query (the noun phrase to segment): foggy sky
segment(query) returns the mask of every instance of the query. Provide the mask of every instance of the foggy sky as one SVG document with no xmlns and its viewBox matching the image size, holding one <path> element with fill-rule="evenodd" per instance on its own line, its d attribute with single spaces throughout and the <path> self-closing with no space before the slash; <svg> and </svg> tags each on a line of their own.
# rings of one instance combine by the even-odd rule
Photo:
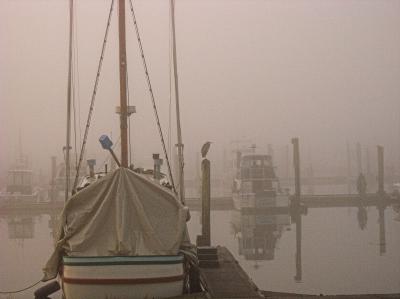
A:
<svg viewBox="0 0 400 299">
<path fill-rule="evenodd" d="M 214 142 L 210 155 L 217 160 L 223 148 L 229 146 L 230 141 L 242 138 L 250 139 L 264 149 L 268 143 L 276 145 L 275 152 L 279 151 L 295 136 L 300 136 L 303 152 L 317 161 L 331 160 L 333 164 L 343 159 L 346 141 L 359 142 L 365 146 L 384 145 L 389 158 L 397 159 L 400 146 L 400 1 L 337 1 L 301 0 L 293 1 L 220 0 L 176 0 L 177 49 L 183 135 L 187 165 L 193 166 L 196 154 L 204 142 L 210 140 Z M 24 150 L 32 159 L 34 168 L 49 172 L 51 155 L 57 155 L 60 162 L 65 141 L 68 52 L 68 0 L 0 0 L 0 172 L 4 172 L 17 155 L 19 130 Z M 151 1 L 134 1 L 146 57 L 164 131 L 168 134 L 169 75 L 169 0 Z M 82 133 L 86 119 L 110 3 L 104 0 L 81 0 L 76 3 L 77 56 L 79 81 L 77 110 L 80 114 Z M 129 10 L 126 16 L 130 98 L 137 111 L 132 120 L 132 138 L 134 159 L 137 164 L 149 164 L 153 151 L 162 153 Z M 114 141 L 118 135 L 118 118 L 114 112 L 119 100 L 117 52 L 117 15 L 114 9 L 112 26 L 106 52 L 89 140 L 88 156 L 94 156 L 101 162 L 105 156 L 97 140 L 101 134 L 112 132 Z"/>
</svg>

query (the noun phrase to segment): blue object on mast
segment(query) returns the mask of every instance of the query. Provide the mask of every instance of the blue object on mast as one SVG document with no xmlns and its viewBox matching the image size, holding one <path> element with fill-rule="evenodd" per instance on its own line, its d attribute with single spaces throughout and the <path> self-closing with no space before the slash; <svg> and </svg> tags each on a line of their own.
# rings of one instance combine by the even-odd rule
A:
<svg viewBox="0 0 400 299">
<path fill-rule="evenodd" d="M 113 144 L 110 138 L 106 135 L 102 135 L 99 139 L 99 141 L 101 144 L 103 148 L 103 149 L 110 150 L 112 149 L 112 146 Z"/>
</svg>

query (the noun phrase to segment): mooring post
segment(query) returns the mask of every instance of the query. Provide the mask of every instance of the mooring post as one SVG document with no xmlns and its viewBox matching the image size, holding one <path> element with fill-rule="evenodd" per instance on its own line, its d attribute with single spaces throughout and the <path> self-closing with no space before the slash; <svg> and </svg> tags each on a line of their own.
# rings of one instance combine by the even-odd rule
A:
<svg viewBox="0 0 400 299">
<path fill-rule="evenodd" d="M 378 194 L 382 195 L 385 193 L 384 188 L 384 150 L 383 146 L 378 145 L 377 147 L 378 157 Z"/>
<path fill-rule="evenodd" d="M 210 238 L 211 240 L 210 229 L 210 161 L 207 159 L 203 159 L 201 168 L 202 170 L 202 242 L 201 246 L 211 246 Z"/>
<path fill-rule="evenodd" d="M 293 152 L 294 171 L 295 177 L 295 202 L 298 206 L 300 202 L 301 191 L 300 178 L 300 160 L 299 143 L 299 139 L 297 138 L 292 138 Z"/>
<path fill-rule="evenodd" d="M 361 145 L 358 141 L 356 144 L 356 148 L 357 164 L 357 171 L 358 171 L 357 175 L 361 174 L 363 172 L 362 167 L 362 156 Z"/>
<path fill-rule="evenodd" d="M 51 189 L 50 200 L 53 201 L 55 200 L 56 190 L 56 180 L 57 164 L 56 159 L 58 159 L 54 156 L 52 156 L 51 159 Z"/>
<path fill-rule="evenodd" d="M 348 193 L 351 194 L 352 188 L 352 182 L 351 184 L 352 179 L 351 160 L 351 151 L 350 146 L 348 141 L 346 142 L 346 146 L 347 164 L 347 181 Z"/>
</svg>

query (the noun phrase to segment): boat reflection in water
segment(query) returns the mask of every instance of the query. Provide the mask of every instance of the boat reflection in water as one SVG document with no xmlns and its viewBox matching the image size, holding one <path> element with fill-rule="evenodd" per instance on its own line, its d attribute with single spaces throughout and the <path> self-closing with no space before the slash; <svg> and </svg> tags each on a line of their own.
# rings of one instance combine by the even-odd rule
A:
<svg viewBox="0 0 400 299">
<path fill-rule="evenodd" d="M 254 268 L 259 268 L 258 261 L 272 261 L 275 257 L 275 250 L 279 247 L 278 243 L 285 231 L 290 231 L 292 225 L 295 231 L 295 248 L 293 248 L 295 255 L 295 267 L 294 282 L 302 282 L 303 278 L 302 255 L 302 247 L 303 217 L 307 217 L 308 211 L 313 208 L 294 202 L 285 206 L 277 199 L 274 205 L 264 206 L 242 207 L 240 210 L 236 209 L 231 212 L 231 226 L 238 243 L 238 252 L 239 256 L 243 256 L 245 260 L 255 261 Z M 382 256 L 386 254 L 386 238 L 385 215 L 387 205 L 383 204 L 373 204 L 371 208 L 377 210 L 378 220 L 377 240 L 375 244 L 378 245 L 378 255 Z M 368 212 L 367 207 L 370 205 L 360 200 L 357 206 L 357 211 L 354 224 L 362 231 L 366 230 L 368 219 Z M 336 208 L 333 206 L 318 209 L 325 209 Z M 397 206 L 393 206 L 394 211 L 396 209 L 400 210 Z"/>
<path fill-rule="evenodd" d="M 270 260 L 274 259 L 275 249 L 279 240 L 286 228 L 288 228 L 290 223 L 290 219 L 289 215 L 276 215 L 260 214 L 255 211 L 255 209 L 232 210 L 232 227 L 239 246 L 239 255 L 243 256 L 246 260 L 252 260 L 256 261 L 263 260 Z"/>
<path fill-rule="evenodd" d="M 8 226 L 8 238 L 14 240 L 34 239 L 34 224 L 33 217 L 21 216 L 11 216 L 8 220 L 7 222 Z"/>
<path fill-rule="evenodd" d="M 251 153 L 238 151 L 236 159 L 236 174 L 233 183 L 233 200 L 235 209 L 232 213 L 232 226 L 239 243 L 239 255 L 243 255 L 246 260 L 270 260 L 274 259 L 275 250 L 278 241 L 281 237 L 285 229 L 289 227 L 290 221 L 289 215 L 271 213 L 276 207 L 288 206 L 289 195 L 280 191 L 278 178 L 276 177 L 271 155 L 255 153 L 255 147 L 254 145 Z"/>
</svg>

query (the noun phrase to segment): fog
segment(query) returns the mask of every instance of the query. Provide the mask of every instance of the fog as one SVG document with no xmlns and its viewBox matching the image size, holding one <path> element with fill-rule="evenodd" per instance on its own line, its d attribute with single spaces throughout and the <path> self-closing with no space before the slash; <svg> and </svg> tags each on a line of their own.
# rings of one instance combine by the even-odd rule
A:
<svg viewBox="0 0 400 299">
<path fill-rule="evenodd" d="M 385 146 L 386 163 L 400 165 L 400 1 L 330 1 L 184 0 L 176 3 L 176 26 L 181 113 L 186 165 L 190 176 L 202 143 L 209 140 L 213 142 L 210 157 L 213 163 L 220 163 L 224 150 L 229 151 L 232 141 L 244 139 L 256 144 L 262 152 L 272 143 L 276 157 L 283 157 L 285 148 L 292 137 L 300 137 L 302 156 L 308 163 L 313 163 L 315 172 L 331 172 L 345 169 L 346 141 L 353 148 L 358 141 L 364 149 L 369 146 L 373 159 L 377 143 Z M 50 172 L 50 156 L 56 155 L 62 161 L 62 148 L 65 144 L 68 59 L 68 1 L 21 0 L 13 1 L 1 0 L 0 5 L 0 171 L 3 175 L 18 154 L 21 139 L 23 152 L 29 155 L 35 171 Z M 110 1 L 82 0 L 75 3 L 75 82 L 77 126 L 77 141 L 83 134 L 103 38 Z M 169 127 L 176 127 L 174 115 L 169 125 L 170 77 L 169 1 L 134 1 L 145 53 L 165 136 L 170 139 Z M 138 108 L 131 120 L 132 155 L 135 165 L 151 166 L 151 153 L 162 151 L 141 62 L 131 15 L 127 10 L 127 36 L 130 103 Z M 88 142 L 87 155 L 102 161 L 106 157 L 97 140 L 102 133 L 111 134 L 114 141 L 118 139 L 118 120 L 115 109 L 119 102 L 116 9 L 113 16 Z M 177 142 L 171 137 L 170 145 Z"/>
</svg>

